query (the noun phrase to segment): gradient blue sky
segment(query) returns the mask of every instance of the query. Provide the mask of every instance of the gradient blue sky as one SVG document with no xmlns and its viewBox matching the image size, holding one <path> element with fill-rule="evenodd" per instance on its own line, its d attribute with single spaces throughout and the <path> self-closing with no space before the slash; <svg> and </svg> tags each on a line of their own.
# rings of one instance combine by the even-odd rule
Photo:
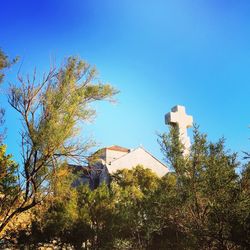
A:
<svg viewBox="0 0 250 250">
<path fill-rule="evenodd" d="M 120 92 L 117 104 L 102 103 L 97 106 L 97 116 L 95 123 L 85 126 L 84 131 L 94 136 L 101 146 L 116 144 L 130 148 L 134 148 L 141 144 L 158 158 L 163 159 L 156 141 L 156 131 L 161 132 L 167 131 L 164 121 L 164 115 L 176 104 L 185 105 L 189 114 L 193 115 L 195 122 L 200 125 L 200 130 L 208 134 L 209 138 L 213 141 L 224 135 L 227 140 L 227 147 L 235 151 L 249 150 L 250 120 L 249 112 L 250 102 L 250 1 L 210 0 L 156 0 L 152 1 L 128 0 L 69 0 L 17 1 L 9 0 L 1 2 L 0 26 L 1 24 L 0 46 L 11 57 L 20 55 L 23 73 L 31 72 L 35 65 L 40 73 L 49 69 L 51 60 L 55 57 L 58 66 L 66 56 L 77 55 L 96 66 L 100 74 L 100 78 L 113 84 Z M 1 96 L 1 104 L 7 108 L 6 122 L 8 151 L 13 153 L 16 159 L 20 159 L 18 150 L 20 122 L 15 112 L 8 107 L 5 99 Z M 5 86 L 14 81 L 19 64 L 8 71 Z"/>
</svg>

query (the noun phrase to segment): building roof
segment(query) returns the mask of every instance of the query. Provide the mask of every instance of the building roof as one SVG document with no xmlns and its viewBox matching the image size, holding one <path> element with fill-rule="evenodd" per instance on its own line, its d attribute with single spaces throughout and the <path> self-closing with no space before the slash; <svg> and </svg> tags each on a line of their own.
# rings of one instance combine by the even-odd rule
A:
<svg viewBox="0 0 250 250">
<path fill-rule="evenodd" d="M 130 149 L 126 148 L 116 145 L 113 145 L 109 147 L 106 147 L 106 149 L 116 151 L 125 152 L 129 153 L 130 151 Z"/>
</svg>

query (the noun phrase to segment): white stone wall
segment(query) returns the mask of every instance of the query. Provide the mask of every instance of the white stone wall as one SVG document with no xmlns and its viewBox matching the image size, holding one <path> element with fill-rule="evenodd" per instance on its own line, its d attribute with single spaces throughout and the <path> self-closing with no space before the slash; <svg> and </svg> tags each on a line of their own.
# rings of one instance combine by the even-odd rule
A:
<svg viewBox="0 0 250 250">
<path fill-rule="evenodd" d="M 106 163 L 108 164 L 113 161 L 129 153 L 125 152 L 119 151 L 114 150 L 106 149 Z"/>
<path fill-rule="evenodd" d="M 123 168 L 131 169 L 139 164 L 145 166 L 143 167 L 151 169 L 154 172 L 160 177 L 164 176 L 168 171 L 168 168 L 163 164 L 146 151 L 142 148 L 140 148 L 140 147 L 126 154 L 122 157 L 114 161 L 109 164 L 107 164 L 107 167 L 110 173 L 113 173 L 120 169 L 125 169 Z"/>
</svg>

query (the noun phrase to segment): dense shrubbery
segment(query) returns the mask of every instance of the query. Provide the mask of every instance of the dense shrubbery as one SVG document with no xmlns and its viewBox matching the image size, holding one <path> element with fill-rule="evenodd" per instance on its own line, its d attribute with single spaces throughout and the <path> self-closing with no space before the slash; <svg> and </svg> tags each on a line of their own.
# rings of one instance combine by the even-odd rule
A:
<svg viewBox="0 0 250 250">
<path fill-rule="evenodd" d="M 123 169 L 112 176 L 112 183 L 110 187 L 103 185 L 93 191 L 85 186 L 80 186 L 75 189 L 71 189 L 72 177 L 66 167 L 61 168 L 56 179 L 53 192 L 54 196 L 45 203 L 36 208 L 33 212 L 35 214 L 31 227 L 26 230 L 26 243 L 35 245 L 40 242 L 51 242 L 56 239 L 59 244 L 69 244 L 78 249 L 106 249 L 249 249 L 250 243 L 250 195 L 249 191 L 250 181 L 249 177 L 250 169 L 248 163 L 243 169 L 241 175 L 236 174 L 236 168 L 240 167 L 235 154 L 228 153 L 225 149 L 223 139 L 216 143 L 208 143 L 205 136 L 194 130 L 194 140 L 189 157 L 182 157 L 182 147 L 178 140 L 177 132 L 173 128 L 169 135 L 164 134 L 160 136 L 163 151 L 174 171 L 160 179 L 148 169 L 138 166 L 132 170 Z"/>
</svg>

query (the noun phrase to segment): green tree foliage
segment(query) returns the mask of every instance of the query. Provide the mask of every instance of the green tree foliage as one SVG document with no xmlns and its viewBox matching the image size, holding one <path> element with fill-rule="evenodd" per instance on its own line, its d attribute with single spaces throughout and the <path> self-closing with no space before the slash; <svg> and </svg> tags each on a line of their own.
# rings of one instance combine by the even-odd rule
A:
<svg viewBox="0 0 250 250">
<path fill-rule="evenodd" d="M 119 232 L 119 238 L 120 242 L 125 242 L 129 243 L 130 247 L 137 249 L 144 249 L 147 245 L 150 239 L 151 231 L 150 222 L 151 218 L 148 216 L 148 212 L 152 209 L 152 205 L 151 201 L 152 196 L 157 189 L 159 185 L 159 179 L 150 169 L 146 169 L 139 165 L 132 170 L 126 169 L 122 170 L 118 170 L 113 176 L 113 185 L 119 186 L 120 192 L 120 196 L 119 201 L 117 204 L 119 220 L 119 226 L 116 230 L 116 232 Z"/>
<path fill-rule="evenodd" d="M 234 226 L 232 229 L 233 238 L 236 243 L 245 248 L 249 248 L 250 244 L 250 163 L 248 162 L 244 167 L 242 172 L 242 176 L 240 182 L 240 197 L 237 205 L 234 210 L 235 214 L 234 219 Z"/>
<path fill-rule="evenodd" d="M 50 182 L 55 171 L 58 162 L 69 158 L 81 161 L 86 158 L 86 153 L 89 143 L 79 143 L 80 139 L 76 137 L 79 133 L 79 128 L 80 122 L 85 122 L 93 118 L 94 111 L 89 105 L 93 102 L 101 100 L 110 100 L 117 92 L 111 85 L 102 83 L 98 80 L 95 68 L 83 61 L 74 57 L 70 57 L 60 69 L 53 68 L 43 77 L 42 81 L 37 81 L 35 72 L 32 78 L 28 76 L 25 80 L 20 74 L 18 77 L 18 84 L 12 85 L 10 89 L 9 100 L 10 105 L 19 113 L 23 125 L 22 136 L 22 152 L 23 164 L 20 170 L 23 176 L 21 186 L 21 190 L 18 195 L 22 202 L 17 206 L 12 206 L 11 209 L 5 210 L 1 217 L 6 218 L 0 225 L 0 233 L 13 217 L 27 210 L 40 203 L 43 199 L 44 194 L 50 193 Z"/>
<path fill-rule="evenodd" d="M 2 144 L 4 135 L 3 131 L 0 135 L 0 225 L 5 221 L 5 217 L 6 211 L 10 211 L 12 204 L 16 205 L 16 199 L 13 199 L 19 191 L 18 182 L 18 175 L 17 170 L 18 166 L 11 158 L 13 157 L 10 155 L 6 155 L 6 146 Z M 17 59 L 16 59 L 11 62 L 0 48 L 0 85 L 3 81 L 4 77 L 4 70 L 9 67 L 14 63 Z M 4 121 L 4 109 L 0 108 L 0 125 L 3 125 Z"/>
<path fill-rule="evenodd" d="M 57 244 L 66 246 L 68 244 L 77 249 L 141 249 L 145 250 L 166 249 L 249 249 L 250 222 L 249 168 L 250 164 L 245 165 L 241 174 L 237 174 L 236 170 L 239 166 L 236 155 L 225 150 L 225 140 L 222 139 L 215 143 L 208 142 L 207 137 L 199 132 L 197 128 L 194 129 L 193 142 L 189 155 L 183 156 L 183 148 L 178 137 L 178 132 L 175 128 L 171 128 L 170 133 L 161 135 L 159 139 L 162 147 L 163 152 L 173 170 L 160 179 L 152 171 L 141 166 L 130 169 L 119 170 L 112 177 L 111 186 L 102 185 L 93 191 L 86 186 L 71 187 L 74 177 L 69 167 L 60 167 L 54 176 L 52 195 L 39 207 L 35 208 L 34 217 L 32 225 L 25 233 L 27 242 L 34 244 L 56 240 Z"/>
<path fill-rule="evenodd" d="M 178 132 L 176 128 L 172 128 L 169 135 L 163 134 L 160 138 L 162 145 L 162 149 L 165 155 L 170 161 L 175 172 L 176 178 L 176 194 L 179 201 L 176 208 L 180 210 L 175 215 L 176 224 L 181 228 L 182 233 L 186 235 L 183 239 L 188 238 L 189 246 L 190 249 L 236 249 L 240 248 L 244 249 L 249 244 L 248 240 L 249 230 L 241 224 L 247 224 L 246 216 L 240 223 L 238 216 L 243 214 L 242 209 L 250 211 L 249 200 L 249 196 L 242 194 L 241 181 L 244 181 L 244 176 L 240 181 L 240 177 L 236 174 L 236 170 L 239 165 L 237 161 L 236 154 L 226 151 L 224 139 L 219 140 L 217 143 L 208 143 L 205 135 L 201 134 L 196 127 L 194 130 L 193 143 L 190 151 L 190 155 L 186 157 L 182 156 L 179 150 L 182 146 L 178 138 Z"/>
<path fill-rule="evenodd" d="M 89 249 L 144 249 L 143 247 L 147 245 L 149 234 L 149 230 L 147 224 L 150 218 L 147 219 L 145 211 L 150 209 L 149 201 L 150 191 L 157 190 L 159 178 L 149 170 L 145 169 L 141 166 L 138 166 L 132 170 L 126 170 L 118 171 L 113 178 L 111 188 L 103 184 L 95 190 L 90 190 L 88 186 L 79 186 L 74 189 L 68 184 L 72 183 L 72 176 L 69 169 L 59 176 L 58 183 L 55 187 L 56 191 L 52 200 L 47 199 L 47 206 L 36 207 L 34 212 L 35 216 L 31 229 L 27 234 L 26 240 L 31 244 L 36 244 L 40 242 L 51 242 L 55 239 L 58 239 L 58 244 L 65 245 L 69 244 L 80 250 L 83 245 Z"/>
<path fill-rule="evenodd" d="M 11 202 L 13 201 L 13 197 L 15 197 L 19 190 L 18 183 L 17 165 L 11 158 L 13 157 L 10 155 L 6 155 L 6 146 L 2 145 L 0 147 L 0 214 L 3 214 L 6 210 L 10 208 Z M 0 217 L 0 222 L 4 220 L 4 218 Z"/>
<path fill-rule="evenodd" d="M 98 249 L 106 243 L 107 250 L 112 243 L 113 236 L 112 229 L 113 221 L 115 217 L 115 199 L 116 195 L 110 191 L 106 185 L 103 185 L 93 191 L 86 185 L 72 189 L 71 185 L 73 180 L 70 168 L 66 167 L 67 171 L 62 174 L 63 170 L 61 168 L 59 175 L 57 175 L 59 178 L 54 187 L 54 191 L 53 198 L 47 200 L 47 206 L 43 206 L 42 210 L 38 207 L 34 210 L 35 218 L 32 224 L 31 230 L 28 241 L 32 244 L 36 244 L 40 242 L 50 242 L 55 239 L 59 239 L 58 244 L 63 245 L 69 244 L 73 246 L 77 249 L 81 249 L 81 245 L 89 246 L 93 249 Z"/>
<path fill-rule="evenodd" d="M 54 239 L 60 238 L 61 239 L 60 243 L 72 243 L 72 245 L 76 245 L 79 243 L 75 237 L 78 235 L 74 227 L 78 217 L 77 196 L 77 190 L 71 188 L 73 177 L 69 167 L 66 165 L 62 165 L 54 175 L 53 186 L 51 194 L 47 198 L 44 202 L 33 209 L 34 218 L 32 222 L 31 229 L 32 239 L 28 238 L 22 239 L 22 235 L 18 237 L 22 240 L 36 245 L 36 244 L 40 242 L 49 242 Z M 83 232 L 80 228 L 78 232 Z M 79 239 L 81 242 L 82 240 L 80 237 Z"/>
<path fill-rule="evenodd" d="M 15 60 L 10 61 L 8 57 L 1 49 L 0 47 L 0 84 L 2 83 L 5 75 L 4 72 L 5 69 L 9 67 L 16 62 L 18 58 L 13 59 Z M 4 122 L 4 116 L 5 110 L 1 108 L 0 109 L 0 124 L 1 126 Z M 1 142 L 3 138 L 2 139 L 3 135 L 1 135 L 0 139 L 0 143 Z"/>
<path fill-rule="evenodd" d="M 6 68 L 10 66 L 10 62 L 9 62 L 8 58 L 0 48 L 0 84 L 3 80 L 4 76 L 3 70 Z"/>
</svg>

